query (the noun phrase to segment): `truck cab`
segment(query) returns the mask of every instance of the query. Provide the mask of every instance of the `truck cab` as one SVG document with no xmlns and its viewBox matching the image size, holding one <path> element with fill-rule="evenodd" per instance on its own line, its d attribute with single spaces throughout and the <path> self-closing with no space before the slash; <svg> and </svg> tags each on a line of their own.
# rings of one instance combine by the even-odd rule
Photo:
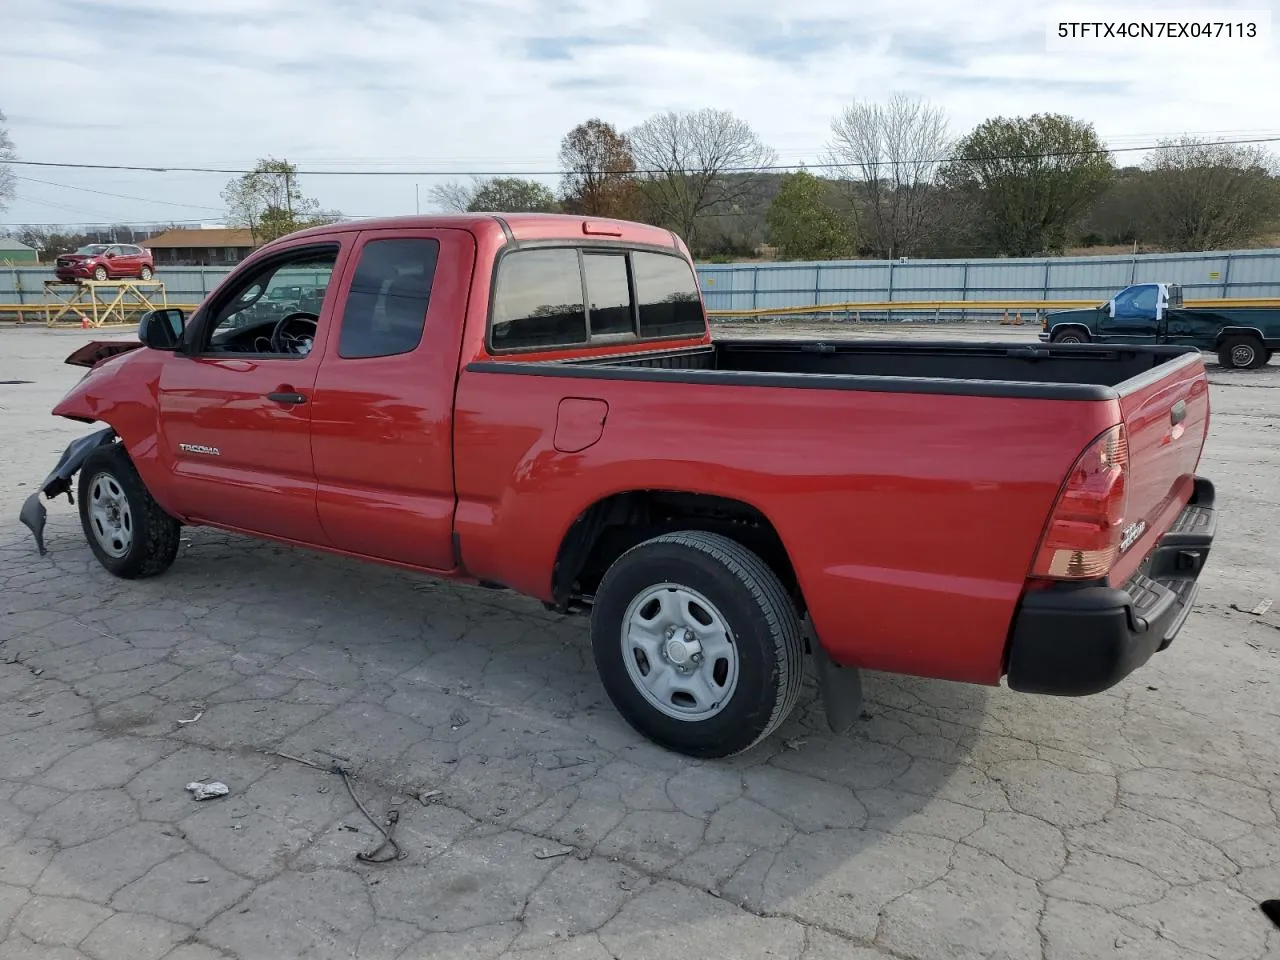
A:
<svg viewBox="0 0 1280 960">
<path fill-rule="evenodd" d="M 1168 283 L 1141 283 L 1126 287 L 1108 301 L 1095 307 L 1055 312 L 1045 315 L 1040 340 L 1058 343 L 1083 343 L 1095 341 L 1134 343 L 1165 342 L 1158 339 L 1171 310 L 1181 309 L 1184 303 L 1181 285 Z"/>
</svg>

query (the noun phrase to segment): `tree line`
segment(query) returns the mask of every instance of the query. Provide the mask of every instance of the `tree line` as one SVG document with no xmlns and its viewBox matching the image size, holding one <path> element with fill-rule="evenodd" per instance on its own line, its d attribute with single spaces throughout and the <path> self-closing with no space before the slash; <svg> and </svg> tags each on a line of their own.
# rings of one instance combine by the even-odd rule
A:
<svg viewBox="0 0 1280 960">
<path fill-rule="evenodd" d="M 824 154 L 812 169 L 778 172 L 775 153 L 747 124 L 729 111 L 714 109 L 660 113 L 626 132 L 597 117 L 580 124 L 563 137 L 559 153 L 562 174 L 556 190 L 534 179 L 507 176 L 448 183 L 432 191 L 437 204 L 455 211 L 548 211 L 641 220 L 677 231 L 699 257 L 720 258 L 749 255 L 768 244 L 784 259 L 807 259 L 1054 255 L 1071 248 L 1122 244 L 1147 249 L 1200 251 L 1253 244 L 1280 228 L 1280 169 L 1273 154 L 1258 145 L 1180 137 L 1158 141 L 1141 166 L 1119 166 L 1091 123 L 1060 114 L 989 118 L 964 135 L 953 136 L 945 113 L 927 102 L 897 94 L 884 103 L 854 102 L 834 116 Z"/>
</svg>

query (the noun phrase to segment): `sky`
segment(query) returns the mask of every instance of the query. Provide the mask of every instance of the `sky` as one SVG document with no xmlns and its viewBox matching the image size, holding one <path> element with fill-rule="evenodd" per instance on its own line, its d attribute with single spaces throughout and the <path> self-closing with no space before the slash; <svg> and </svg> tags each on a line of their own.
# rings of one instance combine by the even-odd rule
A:
<svg viewBox="0 0 1280 960">
<path fill-rule="evenodd" d="M 962 135 L 986 118 L 1058 111 L 1091 122 L 1110 147 L 1137 147 L 1183 133 L 1210 138 L 1280 137 L 1279 0 L 1201 4 L 1136 2 L 1116 7 L 1129 19 L 1260 22 L 1259 38 L 1073 42 L 1051 39 L 1051 21 L 1107 17 L 1099 8 L 1067 12 L 1037 0 L 606 0 L 0 0 L 0 105 L 20 161 L 244 169 L 263 157 L 287 158 L 303 170 L 411 171 L 412 175 L 305 175 L 301 187 L 324 206 L 357 218 L 432 211 L 431 187 L 457 177 L 434 173 L 555 171 L 560 140 L 576 123 L 597 116 L 625 131 L 655 113 L 717 107 L 744 119 L 785 164 L 820 163 L 835 114 L 855 100 L 882 102 L 897 92 L 924 99 L 947 112 L 953 134 Z M 220 193 L 232 175 L 15 166 L 17 199 L 0 216 L 0 226 L 174 220 L 217 224 L 223 215 Z"/>
</svg>

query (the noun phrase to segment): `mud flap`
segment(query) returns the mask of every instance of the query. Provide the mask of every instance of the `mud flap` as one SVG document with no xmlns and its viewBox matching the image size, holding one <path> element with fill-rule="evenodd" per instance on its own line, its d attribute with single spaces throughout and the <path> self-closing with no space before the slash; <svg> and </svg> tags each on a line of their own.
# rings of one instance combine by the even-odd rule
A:
<svg viewBox="0 0 1280 960">
<path fill-rule="evenodd" d="M 861 714 L 863 699 L 861 672 L 858 668 L 838 666 L 829 657 L 815 634 L 810 629 L 808 637 L 809 650 L 813 658 L 820 691 L 829 728 L 833 733 L 840 734 L 847 732 Z"/>
<path fill-rule="evenodd" d="M 31 530 L 41 555 L 47 554 L 43 533 L 48 512 L 40 500 L 41 494 L 51 500 L 65 492 L 69 502 L 75 503 L 71 491 L 71 480 L 89 455 L 97 448 L 113 441 L 116 435 L 113 428 L 108 427 L 74 441 L 67 447 L 56 465 L 37 491 L 29 496 L 24 503 L 19 515 L 20 521 Z"/>
</svg>

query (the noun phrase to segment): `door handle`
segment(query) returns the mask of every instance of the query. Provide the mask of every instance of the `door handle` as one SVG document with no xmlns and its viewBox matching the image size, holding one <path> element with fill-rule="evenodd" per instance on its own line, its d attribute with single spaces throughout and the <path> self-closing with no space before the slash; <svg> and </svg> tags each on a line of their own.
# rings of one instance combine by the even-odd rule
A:
<svg viewBox="0 0 1280 960">
<path fill-rule="evenodd" d="M 300 393 L 292 392 L 274 392 L 267 394 L 267 398 L 275 402 L 294 405 L 301 404 L 306 402 L 306 397 Z"/>
</svg>

